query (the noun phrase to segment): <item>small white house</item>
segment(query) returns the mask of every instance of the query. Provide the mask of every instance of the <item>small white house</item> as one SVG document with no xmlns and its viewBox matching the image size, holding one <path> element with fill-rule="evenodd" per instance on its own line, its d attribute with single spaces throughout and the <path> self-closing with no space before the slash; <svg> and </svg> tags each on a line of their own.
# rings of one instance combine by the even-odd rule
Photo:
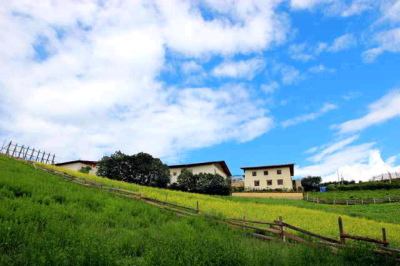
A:
<svg viewBox="0 0 400 266">
<path fill-rule="evenodd" d="M 174 165 L 170 165 L 169 167 L 171 179 L 171 184 L 177 182 L 177 179 L 183 169 L 187 169 L 193 173 L 194 174 L 205 173 L 214 174 L 218 174 L 224 178 L 225 179 L 231 176 L 231 173 L 225 161 L 213 161 L 209 162 L 195 163 L 190 164 Z"/>
<path fill-rule="evenodd" d="M 91 169 L 88 173 L 96 175 L 98 169 L 97 166 L 97 161 L 78 160 L 74 160 L 76 161 L 72 161 L 60 163 L 55 164 L 56 166 L 64 168 L 71 170 L 78 171 L 82 169 L 83 167 L 87 167 L 87 166 L 91 167 Z"/>
</svg>

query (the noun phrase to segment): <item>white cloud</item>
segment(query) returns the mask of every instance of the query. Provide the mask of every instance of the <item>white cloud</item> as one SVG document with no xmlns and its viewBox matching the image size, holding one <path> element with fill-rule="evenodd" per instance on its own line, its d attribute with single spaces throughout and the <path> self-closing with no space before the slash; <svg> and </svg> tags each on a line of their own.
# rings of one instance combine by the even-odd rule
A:
<svg viewBox="0 0 400 266">
<path fill-rule="evenodd" d="M 300 9 L 298 10 L 305 9 L 310 9 L 316 6 L 317 5 L 328 1 L 324 0 L 291 0 L 290 2 L 291 8 L 296 9 Z"/>
<path fill-rule="evenodd" d="M 2 6 L 0 21 L 0 39 L 5 41 L 1 43 L 0 56 L 0 131 L 5 138 L 53 152 L 65 160 L 77 158 L 98 159 L 105 154 L 119 149 L 127 153 L 144 151 L 163 158 L 175 159 L 189 150 L 208 146 L 227 141 L 248 141 L 268 131 L 273 125 L 273 120 L 268 116 L 268 112 L 243 85 L 232 84 L 229 88 L 192 87 L 184 88 L 166 84 L 158 78 L 167 65 L 167 51 L 181 60 L 217 55 L 222 56 L 238 53 L 260 52 L 285 41 L 289 25 L 285 15 L 275 11 L 279 1 L 266 3 L 230 2 L 218 8 L 218 3 L 202 2 L 202 7 L 217 15 L 213 20 L 203 19 L 198 3 L 175 1 L 156 1 L 150 4 L 146 1 L 129 1 L 107 2 L 98 7 L 98 1 L 87 1 L 78 3 L 43 1 L 39 5 L 35 2 L 9 1 Z M 190 62 L 181 70 L 191 72 L 201 69 L 196 64 Z M 45 52 L 41 53 L 34 49 L 39 39 Z"/>
<path fill-rule="evenodd" d="M 320 64 L 309 68 L 308 71 L 312 73 L 331 72 L 329 73 L 332 73 L 336 71 L 336 70 L 332 68 L 326 68 L 324 65 Z"/>
<path fill-rule="evenodd" d="M 249 80 L 253 79 L 255 75 L 264 69 L 265 63 L 263 59 L 259 58 L 254 58 L 248 60 L 232 61 L 224 62 L 214 68 L 212 72 L 213 75 L 219 77 L 245 78 Z"/>
<path fill-rule="evenodd" d="M 346 94 L 347 95 L 342 96 L 343 99 L 347 101 L 358 98 L 359 97 L 362 95 L 360 92 L 350 92 Z"/>
<path fill-rule="evenodd" d="M 378 46 L 370 49 L 364 52 L 363 51 L 362 57 L 365 62 L 370 63 L 374 61 L 375 61 L 376 57 L 377 57 L 385 52 L 389 52 L 396 53 L 400 52 L 400 26 L 399 28 L 395 28 L 390 30 L 381 32 L 374 36 L 372 41 L 378 45 Z"/>
<path fill-rule="evenodd" d="M 200 72 L 204 70 L 203 67 L 194 61 L 192 60 L 185 62 L 181 65 L 182 72 L 186 74 L 189 74 L 195 72 Z"/>
<path fill-rule="evenodd" d="M 399 22 L 400 20 L 400 0 L 387 0 L 389 1 L 384 1 L 382 5 L 381 4 L 381 9 L 382 15 L 383 15 L 381 19 L 382 21 Z"/>
<path fill-rule="evenodd" d="M 279 84 L 275 81 L 274 81 L 269 84 L 261 84 L 261 90 L 265 92 L 266 94 L 270 94 L 274 93 L 278 88 L 279 90 Z"/>
<path fill-rule="evenodd" d="M 341 12 L 341 16 L 346 17 L 348 17 L 354 15 L 358 15 L 362 13 L 367 10 L 371 10 L 374 6 L 374 1 L 375 3 L 378 1 L 364 0 L 353 0 L 355 1 L 351 2 L 350 6 L 344 7 L 342 11 Z"/>
<path fill-rule="evenodd" d="M 299 70 L 294 67 L 293 66 L 280 63 L 275 63 L 272 70 L 274 74 L 280 74 L 282 83 L 287 84 L 291 84 L 295 83 L 299 81 L 304 78 L 301 75 Z"/>
<path fill-rule="evenodd" d="M 357 45 L 357 41 L 353 34 L 345 34 L 344 35 L 337 37 L 333 42 L 331 46 L 327 48 L 327 51 L 332 52 L 336 52 L 344 50 L 346 50 Z"/>
<path fill-rule="evenodd" d="M 308 160 L 315 162 L 319 162 L 320 161 L 326 156 L 333 153 L 334 152 L 339 150 L 353 142 L 359 138 L 359 137 L 360 136 L 356 135 L 346 139 L 330 144 L 326 147 L 319 153 L 307 159 Z"/>
<path fill-rule="evenodd" d="M 303 42 L 305 43 L 298 44 L 294 44 L 289 47 L 289 55 L 290 55 L 292 59 L 301 61 L 306 62 L 310 60 L 315 59 L 313 54 L 311 54 L 311 51 L 309 51 L 307 43 Z"/>
<path fill-rule="evenodd" d="M 343 177 L 343 179 L 350 181 L 354 180 L 355 182 L 362 181 L 369 181 L 374 177 L 382 175 L 387 176 L 390 172 L 394 177 L 396 174 L 400 176 L 400 166 L 396 166 L 390 161 L 385 162 L 382 158 L 379 150 L 369 150 L 368 159 L 365 163 L 358 162 L 351 165 L 346 164 L 338 168 L 339 177 Z M 337 173 L 332 173 L 323 177 L 323 181 L 337 181 L 338 179 Z"/>
<path fill-rule="evenodd" d="M 316 151 L 320 148 L 316 146 L 314 147 L 313 147 L 303 152 L 306 154 L 308 154 L 316 152 Z"/>
<path fill-rule="evenodd" d="M 316 164 L 303 167 L 302 166 L 298 166 L 295 171 L 296 175 L 304 177 L 307 176 L 323 176 L 325 181 L 329 181 L 324 177 L 329 176 L 334 175 L 338 169 L 347 165 L 352 165 L 365 163 L 367 160 L 371 149 L 376 143 L 366 143 L 360 145 L 350 146 L 343 149 L 339 151 L 329 155 L 323 158 L 320 162 Z"/>
<path fill-rule="evenodd" d="M 368 127 L 385 122 L 386 121 L 400 116 L 400 90 L 393 90 L 387 94 L 377 101 L 373 103 L 369 106 L 369 112 L 364 116 L 360 118 L 352 120 L 347 121 L 339 125 L 332 126 L 339 129 L 340 133 L 350 133 L 362 130 Z"/>
<path fill-rule="evenodd" d="M 319 111 L 303 115 L 295 117 L 296 118 L 289 119 L 282 122 L 281 121 L 281 126 L 284 128 L 306 122 L 314 120 L 326 113 L 330 111 L 338 108 L 337 106 L 329 103 L 325 103 L 324 105 Z"/>
<path fill-rule="evenodd" d="M 289 47 L 289 54 L 292 59 L 300 61 L 307 62 L 311 60 L 315 60 L 317 56 L 324 52 L 328 52 L 335 53 L 340 51 L 349 49 L 357 45 L 357 41 L 353 34 L 345 34 L 334 39 L 330 45 L 324 42 L 320 42 L 315 45 L 311 45 L 306 42 L 299 44 L 294 44 Z"/>
</svg>

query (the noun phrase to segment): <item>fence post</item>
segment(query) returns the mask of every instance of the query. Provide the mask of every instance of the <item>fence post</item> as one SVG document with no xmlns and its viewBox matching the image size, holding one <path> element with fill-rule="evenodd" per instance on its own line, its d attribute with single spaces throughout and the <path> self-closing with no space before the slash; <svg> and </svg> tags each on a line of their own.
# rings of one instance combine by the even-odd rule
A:
<svg viewBox="0 0 400 266">
<path fill-rule="evenodd" d="M 382 240 L 386 242 L 387 242 L 386 233 L 386 229 L 384 228 L 382 228 Z M 386 247 L 389 245 L 385 244 L 383 245 Z"/>
<path fill-rule="evenodd" d="M 19 152 L 18 157 L 19 159 L 20 157 L 20 156 L 24 148 L 24 146 L 23 144 Z"/>
<path fill-rule="evenodd" d="M 3 144 L 0 151 L 0 155 L 2 153 L 4 148 L 6 147 L 4 146 L 6 142 L 6 140 L 4 140 Z M 397 176 L 396 175 L 396 177 L 397 177 Z"/>
<path fill-rule="evenodd" d="M 10 154 L 10 148 L 12 144 L 12 141 L 10 141 L 10 142 L 7 149 L 6 154 L 8 157 Z"/>
<path fill-rule="evenodd" d="M 46 160 L 46 164 L 50 163 L 49 162 L 50 153 L 49 153 Z"/>
<path fill-rule="evenodd" d="M 53 154 L 52 164 L 54 165 L 55 154 Z"/>
<path fill-rule="evenodd" d="M 341 217 L 339 217 L 338 220 L 340 235 L 340 242 L 343 244 L 345 244 L 345 238 L 344 235 L 343 237 L 344 233 L 343 225 Z"/>
<path fill-rule="evenodd" d="M 375 198 L 373 198 L 374 205 L 376 203 Z"/>
<path fill-rule="evenodd" d="M 198 214 L 199 212 L 199 202 L 197 200 L 196 204 L 196 208 Z"/>
<path fill-rule="evenodd" d="M 335 206 L 335 200 L 334 198 L 333 203 Z"/>
<path fill-rule="evenodd" d="M 27 148 L 25 153 L 23 159 L 26 160 L 29 149 L 29 145 L 28 148 Z"/>
<path fill-rule="evenodd" d="M 363 206 L 363 199 L 361 199 L 361 203 Z"/>
<path fill-rule="evenodd" d="M 31 161 L 33 157 L 35 150 L 36 149 L 33 149 L 29 160 Z"/>
<path fill-rule="evenodd" d="M 346 200 L 346 204 L 349 205 L 348 200 Z"/>
<path fill-rule="evenodd" d="M 391 201 L 390 197 L 388 197 L 389 201 L 390 204 L 391 202 Z"/>
<path fill-rule="evenodd" d="M 307 193 L 307 202 L 309 199 L 309 193 Z"/>
<path fill-rule="evenodd" d="M 15 146 L 15 147 L 11 156 L 12 157 L 14 157 L 14 153 L 15 153 L 18 146 L 18 142 Z"/>
<path fill-rule="evenodd" d="M 281 233 L 280 237 L 282 242 L 285 242 L 285 233 L 284 235 L 285 231 L 285 228 L 283 224 L 283 220 L 282 216 L 279 216 L 279 220 Z"/>
<path fill-rule="evenodd" d="M 44 161 L 45 152 L 44 150 L 43 155 L 41 161 L 42 164 Z"/>
</svg>

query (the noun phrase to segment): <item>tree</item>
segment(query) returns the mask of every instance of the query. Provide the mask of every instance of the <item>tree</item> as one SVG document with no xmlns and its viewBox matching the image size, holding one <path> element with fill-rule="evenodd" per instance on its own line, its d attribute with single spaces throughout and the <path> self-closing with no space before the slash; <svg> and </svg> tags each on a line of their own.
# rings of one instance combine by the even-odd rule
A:
<svg viewBox="0 0 400 266">
<path fill-rule="evenodd" d="M 80 170 L 79 171 L 79 172 L 87 174 L 91 171 L 89 170 L 91 170 L 93 169 L 89 166 L 82 167 L 84 166 L 82 166 Z"/>
<path fill-rule="evenodd" d="M 179 190 L 190 192 L 199 192 L 199 183 L 198 176 L 193 174 L 192 171 L 188 170 L 189 169 L 184 168 L 181 172 L 177 179 L 177 182 Z"/>
<path fill-rule="evenodd" d="M 119 151 L 118 151 L 110 156 L 105 156 L 99 161 L 97 174 L 100 176 L 107 177 L 111 179 L 119 180 L 138 184 L 142 185 L 166 188 L 170 180 L 169 169 L 167 165 L 163 164 L 161 160 L 157 158 L 153 158 L 150 154 L 144 153 L 139 153 L 135 155 L 128 156 Z"/>
<path fill-rule="evenodd" d="M 190 171 L 186 169 L 182 169 L 181 173 L 178 177 L 177 182 L 177 186 L 172 187 L 183 191 L 214 195 L 230 195 L 230 178 L 225 179 L 221 176 L 217 174 L 203 173 L 197 174 L 195 175 Z"/>
<path fill-rule="evenodd" d="M 304 191 L 310 191 L 318 189 L 320 184 L 322 180 L 322 178 L 318 176 L 310 176 L 303 178 L 301 181 L 302 186 L 304 189 Z"/>
</svg>

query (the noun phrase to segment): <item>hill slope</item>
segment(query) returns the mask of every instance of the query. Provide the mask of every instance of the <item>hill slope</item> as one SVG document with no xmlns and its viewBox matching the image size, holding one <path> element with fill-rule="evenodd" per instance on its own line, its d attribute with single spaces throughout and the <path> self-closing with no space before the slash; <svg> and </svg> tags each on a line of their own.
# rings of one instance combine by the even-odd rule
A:
<svg viewBox="0 0 400 266">
<path fill-rule="evenodd" d="M 139 191 L 146 196 L 160 200 L 165 200 L 166 196 L 170 202 L 189 207 L 195 208 L 198 200 L 200 209 L 208 213 L 220 215 L 227 217 L 241 218 L 245 215 L 248 220 L 269 221 L 277 220 L 279 216 L 283 216 L 285 221 L 300 228 L 337 239 L 339 238 L 338 221 L 339 213 L 301 207 L 278 203 L 279 204 L 258 204 L 253 201 L 233 201 L 228 198 L 196 194 L 142 186 L 108 179 L 51 166 L 45 166 L 47 167 L 66 172 L 72 175 L 102 183 L 108 186 L 116 187 L 134 191 Z M 379 239 L 382 237 L 382 233 L 381 228 L 386 228 L 388 240 L 393 247 L 400 247 L 400 224 L 390 223 L 345 215 L 343 210 L 340 215 L 343 219 L 345 232 L 356 235 L 366 236 Z M 394 216 L 398 211 L 393 213 Z"/>
<path fill-rule="evenodd" d="M 0 156 L 0 265 L 346 265 L 344 256 L 335 256 L 328 252 L 297 245 L 291 247 L 276 243 L 262 242 L 246 237 L 243 231 L 232 229 L 196 218 L 181 218 L 168 211 L 164 211 L 136 200 L 120 198 L 103 191 L 84 187 L 64 180 L 59 177 L 35 169 L 31 166 L 5 157 Z"/>
</svg>

